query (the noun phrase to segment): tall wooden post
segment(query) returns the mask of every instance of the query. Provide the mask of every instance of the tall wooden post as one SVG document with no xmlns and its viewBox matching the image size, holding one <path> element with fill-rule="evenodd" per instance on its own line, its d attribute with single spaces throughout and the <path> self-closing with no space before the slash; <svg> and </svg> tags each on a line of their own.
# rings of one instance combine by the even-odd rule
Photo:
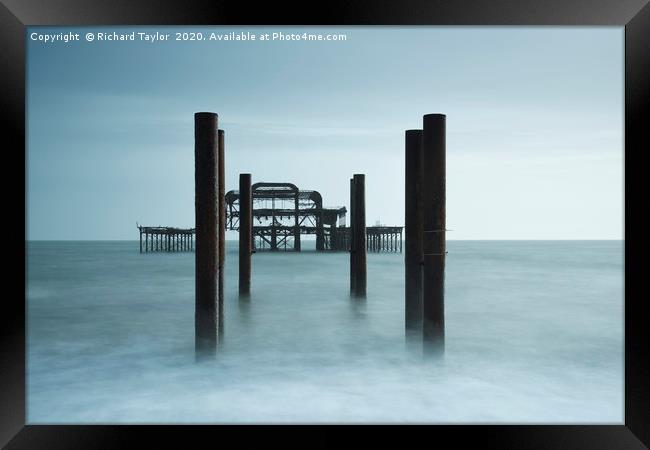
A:
<svg viewBox="0 0 650 450">
<path fill-rule="evenodd" d="M 444 353 L 444 280 L 446 245 L 445 240 L 446 214 L 445 210 L 446 142 L 446 116 L 442 114 L 428 114 L 423 117 L 422 150 L 422 177 L 423 265 L 423 340 L 425 353 L 438 355 Z"/>
<path fill-rule="evenodd" d="M 353 177 L 354 189 L 354 239 L 355 277 L 355 287 L 354 291 L 356 297 L 365 297 L 366 293 L 366 254 L 367 250 L 366 237 L 365 204 L 365 175 L 356 173 Z"/>
<path fill-rule="evenodd" d="M 224 130 L 218 129 L 218 171 L 219 177 L 218 181 L 219 197 L 219 231 L 218 235 L 219 255 L 218 301 L 218 325 L 219 338 L 221 339 L 224 333 L 224 270 L 226 250 L 225 245 L 226 206 L 225 197 L 225 134 Z"/>
<path fill-rule="evenodd" d="M 240 295 L 246 295 L 250 294 L 251 274 L 252 236 L 252 202 L 251 179 L 251 174 L 240 174 L 239 183 L 239 291 Z"/>
<path fill-rule="evenodd" d="M 355 197 L 355 186 L 354 179 L 350 179 L 350 230 L 349 234 L 350 262 L 350 290 L 353 295 L 356 291 L 356 270 L 355 247 L 355 209 L 354 205 Z"/>
<path fill-rule="evenodd" d="M 218 310 L 217 306 L 218 296 L 219 251 L 218 240 L 219 211 L 218 180 L 218 144 L 217 137 L 218 121 L 217 114 L 208 112 L 195 113 L 195 210 L 196 242 L 195 265 L 196 290 L 195 307 L 195 346 L 197 355 L 207 355 L 216 353 L 218 338 Z"/>
<path fill-rule="evenodd" d="M 421 339 L 422 327 L 422 183 L 422 130 L 407 130 L 405 134 L 405 328 L 406 338 L 410 340 Z"/>
</svg>

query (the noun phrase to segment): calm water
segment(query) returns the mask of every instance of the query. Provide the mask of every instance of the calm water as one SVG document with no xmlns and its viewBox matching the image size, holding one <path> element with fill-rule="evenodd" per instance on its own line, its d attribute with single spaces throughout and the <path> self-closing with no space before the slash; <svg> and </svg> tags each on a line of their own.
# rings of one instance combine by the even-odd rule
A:
<svg viewBox="0 0 650 450">
<path fill-rule="evenodd" d="M 449 241 L 446 281 L 446 354 L 443 362 L 427 361 L 405 346 L 403 334 L 403 256 L 399 254 L 370 254 L 368 258 L 368 297 L 364 303 L 349 299 L 348 254 L 286 253 L 255 253 L 251 303 L 240 303 L 237 294 L 237 241 L 230 241 L 226 261 L 225 336 L 216 360 L 197 364 L 194 357 L 194 254 L 139 254 L 137 242 L 29 242 L 28 247 L 28 423 L 385 423 L 389 422 L 428 423 L 621 423 L 623 419 L 623 243 L 619 241 Z"/>
</svg>

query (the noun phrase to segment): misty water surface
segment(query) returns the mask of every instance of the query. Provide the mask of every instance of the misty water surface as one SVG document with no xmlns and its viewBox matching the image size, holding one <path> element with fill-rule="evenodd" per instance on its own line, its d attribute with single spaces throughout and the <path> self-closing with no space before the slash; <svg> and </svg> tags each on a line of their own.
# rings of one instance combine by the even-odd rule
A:
<svg viewBox="0 0 650 450">
<path fill-rule="evenodd" d="M 443 361 L 424 361 L 416 349 L 407 349 L 404 341 L 403 254 L 368 254 L 368 293 L 366 302 L 349 298 L 348 253 L 255 253 L 253 261 L 252 295 L 249 302 L 240 302 L 237 295 L 237 241 L 229 241 L 226 262 L 225 335 L 215 361 L 196 364 L 194 354 L 194 253 L 139 254 L 137 242 L 28 242 L 27 401 L 29 423 L 494 423 L 621 423 L 623 419 L 623 243 L 619 241 L 449 241 L 446 278 L 446 353 Z"/>
</svg>

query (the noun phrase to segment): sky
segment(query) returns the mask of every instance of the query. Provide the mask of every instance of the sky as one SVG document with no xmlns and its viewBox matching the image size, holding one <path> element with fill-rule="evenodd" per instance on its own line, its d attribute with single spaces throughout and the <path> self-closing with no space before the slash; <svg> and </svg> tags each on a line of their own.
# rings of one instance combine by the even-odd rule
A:
<svg viewBox="0 0 650 450">
<path fill-rule="evenodd" d="M 623 239 L 624 171 L 624 28 L 614 27 L 275 27 L 29 27 L 27 31 L 27 240 L 137 240 L 136 225 L 194 227 L 194 112 L 215 111 L 225 135 L 226 190 L 238 188 L 238 173 L 251 173 L 253 182 L 289 182 L 321 193 L 325 206 L 349 206 L 349 178 L 356 173 L 366 173 L 366 224 L 404 225 L 404 130 L 421 128 L 424 113 L 447 114 L 447 217 L 448 239 Z M 231 32 L 345 34 L 346 41 L 208 41 L 210 33 L 223 34 Z M 169 33 L 169 41 L 86 41 L 86 32 Z M 45 42 L 37 37 L 71 32 L 80 34 L 80 41 Z M 174 41 L 176 32 L 203 32 L 206 41 Z"/>
</svg>

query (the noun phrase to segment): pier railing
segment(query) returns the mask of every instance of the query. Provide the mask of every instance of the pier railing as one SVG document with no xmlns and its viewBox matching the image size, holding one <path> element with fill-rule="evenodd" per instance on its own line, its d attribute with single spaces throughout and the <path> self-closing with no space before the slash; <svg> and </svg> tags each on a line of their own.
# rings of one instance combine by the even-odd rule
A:
<svg viewBox="0 0 650 450">
<path fill-rule="evenodd" d="M 149 252 L 189 252 L 194 251 L 195 228 L 185 229 L 170 227 L 154 227 L 138 226 L 140 237 L 140 253 Z"/>
</svg>

